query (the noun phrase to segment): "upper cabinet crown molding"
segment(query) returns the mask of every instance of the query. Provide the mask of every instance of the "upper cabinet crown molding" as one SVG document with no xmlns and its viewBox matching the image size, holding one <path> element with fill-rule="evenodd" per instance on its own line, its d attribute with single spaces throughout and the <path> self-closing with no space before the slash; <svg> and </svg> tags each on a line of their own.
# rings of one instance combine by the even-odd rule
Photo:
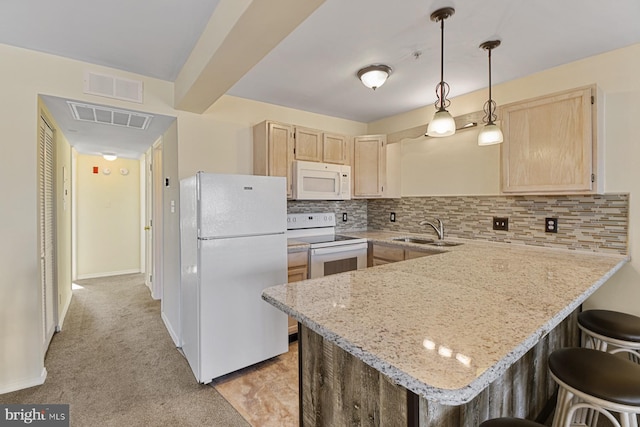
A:
<svg viewBox="0 0 640 427">
<path fill-rule="evenodd" d="M 598 91 L 595 85 L 578 88 L 505 105 L 501 107 L 502 128 L 504 136 L 504 142 L 502 146 L 502 189 L 503 193 L 546 194 L 592 193 L 603 192 L 601 162 L 602 140 L 598 136 L 598 109 Z"/>
</svg>

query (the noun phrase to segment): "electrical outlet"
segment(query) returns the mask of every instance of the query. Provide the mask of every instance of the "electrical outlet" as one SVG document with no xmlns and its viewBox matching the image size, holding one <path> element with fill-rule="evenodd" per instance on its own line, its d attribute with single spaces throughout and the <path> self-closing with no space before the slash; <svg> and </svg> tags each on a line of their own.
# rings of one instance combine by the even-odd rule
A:
<svg viewBox="0 0 640 427">
<path fill-rule="evenodd" d="M 545 232 L 553 233 L 557 233 L 558 231 L 558 218 L 545 218 Z"/>
<path fill-rule="evenodd" d="M 493 230 L 509 231 L 508 230 L 508 217 L 493 217 Z"/>
<path fill-rule="evenodd" d="M 347 222 L 348 219 L 347 214 L 346 212 L 342 214 L 342 220 L 343 222 Z"/>
<path fill-rule="evenodd" d="M 391 212 L 390 215 L 390 219 L 389 217 L 390 222 L 395 222 L 396 220 L 396 216 L 395 212 Z"/>
</svg>

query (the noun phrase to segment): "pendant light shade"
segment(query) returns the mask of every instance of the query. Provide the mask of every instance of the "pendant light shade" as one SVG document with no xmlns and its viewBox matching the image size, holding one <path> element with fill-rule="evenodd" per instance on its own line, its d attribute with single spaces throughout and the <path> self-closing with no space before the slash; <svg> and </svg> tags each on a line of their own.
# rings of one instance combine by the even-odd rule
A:
<svg viewBox="0 0 640 427">
<path fill-rule="evenodd" d="M 489 100 L 485 103 L 484 108 L 485 116 L 482 120 L 486 123 L 478 135 L 478 145 L 482 146 L 489 145 L 498 144 L 503 142 L 503 135 L 499 126 L 494 123 L 497 118 L 496 112 L 496 103 L 492 100 L 491 83 L 491 53 L 493 49 L 499 46 L 501 42 L 498 40 L 483 42 L 479 47 L 488 51 L 489 69 Z"/>
<path fill-rule="evenodd" d="M 500 127 L 493 123 L 487 124 L 483 127 L 478 135 L 478 145 L 482 146 L 487 145 L 499 144 L 499 143 L 503 142 L 503 135 Z"/>
<path fill-rule="evenodd" d="M 450 113 L 445 109 L 441 110 L 438 110 L 434 115 L 433 119 L 429 122 L 426 135 L 432 137 L 444 137 L 449 136 L 454 134 L 456 129 L 456 125 L 454 120 Z"/>
<path fill-rule="evenodd" d="M 388 65 L 378 64 L 377 65 L 373 65 L 363 68 L 357 72 L 357 76 L 365 86 L 374 90 L 384 84 L 391 73 L 391 69 Z"/>
<path fill-rule="evenodd" d="M 431 21 L 440 22 L 441 26 L 441 62 L 440 67 L 441 75 L 441 79 L 436 88 L 437 100 L 435 104 L 437 110 L 428 126 L 426 135 L 432 137 L 445 137 L 455 134 L 456 127 L 454 119 L 446 109 L 450 105 L 450 101 L 446 98 L 449 92 L 449 86 L 444 80 L 444 21 L 455 13 L 455 9 L 450 7 L 446 7 L 437 10 L 431 14 Z"/>
</svg>

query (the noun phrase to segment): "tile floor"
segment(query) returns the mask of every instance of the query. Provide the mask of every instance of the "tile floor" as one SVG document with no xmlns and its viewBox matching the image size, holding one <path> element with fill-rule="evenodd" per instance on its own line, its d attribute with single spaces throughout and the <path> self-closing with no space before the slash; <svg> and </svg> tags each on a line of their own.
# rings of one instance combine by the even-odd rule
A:
<svg viewBox="0 0 640 427">
<path fill-rule="evenodd" d="M 293 427 L 298 426 L 298 351 L 297 341 L 290 344 L 288 353 L 214 380 L 212 384 L 219 393 L 254 427 Z"/>
</svg>

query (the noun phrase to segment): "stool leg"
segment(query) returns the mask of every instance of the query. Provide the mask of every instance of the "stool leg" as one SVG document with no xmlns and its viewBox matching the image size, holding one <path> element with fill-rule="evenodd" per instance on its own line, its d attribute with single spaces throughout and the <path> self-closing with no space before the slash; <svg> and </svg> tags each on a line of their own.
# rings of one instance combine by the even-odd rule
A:
<svg viewBox="0 0 640 427">
<path fill-rule="evenodd" d="M 624 427 L 624 424 L 615 419 L 615 417 L 607 410 L 603 408 L 588 402 L 581 402 L 572 404 L 567 412 L 564 427 L 569 427 L 575 425 L 584 425 L 582 424 L 575 424 L 572 422 L 576 417 L 576 413 L 587 410 L 593 413 L 598 414 L 602 413 L 609 421 L 614 427 Z M 635 425 L 631 422 L 628 427 L 638 427 L 636 423 Z M 586 424 L 594 427 L 595 427 L 595 424 Z M 621 415 L 629 415 L 626 413 L 621 413 Z"/>
<path fill-rule="evenodd" d="M 637 418 L 635 413 L 631 413 L 623 412 L 624 413 L 620 413 L 620 418 L 621 426 L 624 427 L 638 427 L 638 425 Z"/>
<path fill-rule="evenodd" d="M 565 422 L 566 418 L 572 398 L 573 398 L 573 394 L 568 391 L 564 387 L 560 386 L 558 390 L 558 394 L 555 412 L 552 424 L 552 427 L 565 427 Z"/>
</svg>

